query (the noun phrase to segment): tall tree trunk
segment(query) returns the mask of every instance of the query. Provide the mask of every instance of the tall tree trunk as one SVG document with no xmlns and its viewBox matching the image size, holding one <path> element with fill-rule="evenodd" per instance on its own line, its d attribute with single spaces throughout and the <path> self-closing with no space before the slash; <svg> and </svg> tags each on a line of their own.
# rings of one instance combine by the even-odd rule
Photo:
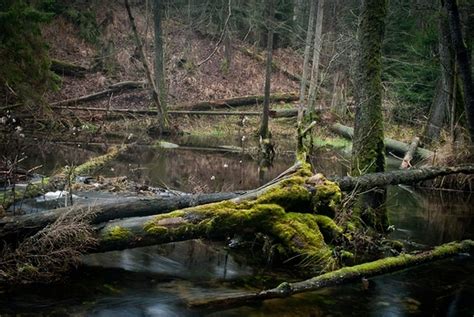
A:
<svg viewBox="0 0 474 317">
<path fill-rule="evenodd" d="M 263 113 L 261 122 L 260 133 L 260 137 L 263 139 L 268 139 L 269 135 L 268 123 L 269 119 L 270 93 L 271 84 L 272 62 L 273 38 L 273 26 L 274 4 L 274 0 L 267 0 L 268 11 L 267 26 L 268 33 L 267 40 L 267 51 L 266 72 L 264 92 L 265 96 L 263 106 Z"/>
<path fill-rule="evenodd" d="M 307 31 L 306 36 L 304 55 L 303 69 L 301 79 L 300 95 L 299 104 L 300 111 L 298 115 L 298 125 L 301 125 L 303 113 L 303 107 L 306 92 L 307 80 L 309 66 L 310 54 L 312 43 L 313 36 L 315 15 L 316 7 L 316 0 L 311 0 L 309 18 Z"/>
<path fill-rule="evenodd" d="M 445 0 L 446 8 L 448 12 L 448 18 L 451 37 L 457 60 L 460 76 L 462 80 L 464 106 L 466 114 L 471 144 L 471 151 L 473 151 L 474 146 L 474 85 L 472 81 L 472 73 L 470 57 L 465 43 L 463 37 L 459 12 L 456 0 Z"/>
<path fill-rule="evenodd" d="M 142 41 L 138 32 L 132 12 L 128 0 L 125 0 L 125 5 L 129 20 L 131 25 L 135 40 L 140 56 L 145 72 L 148 82 L 152 90 L 152 98 L 157 108 L 158 113 L 159 127 L 160 133 L 167 129 L 167 120 L 165 120 L 165 112 L 163 111 L 161 103 L 157 86 L 151 72 L 151 68 L 147 58 L 145 52 Z"/>
<path fill-rule="evenodd" d="M 430 113 L 430 117 L 426 129 L 424 139 L 425 143 L 436 143 L 439 139 L 441 129 L 445 120 L 446 115 L 451 109 L 453 100 L 454 80 L 454 56 L 452 51 L 452 47 L 447 16 L 446 8 L 441 5 L 439 20 L 439 51 L 441 71 L 440 81 L 437 86 Z"/>
<path fill-rule="evenodd" d="M 315 109 L 317 87 L 318 83 L 320 54 L 322 46 L 322 27 L 324 8 L 324 0 L 318 0 L 318 4 L 316 22 L 316 26 L 314 39 L 314 43 L 312 65 L 312 69 L 308 100 L 309 105 L 308 109 L 311 116 Z"/>
<path fill-rule="evenodd" d="M 387 10 L 387 2 L 383 0 L 363 0 L 361 7 L 361 18 L 358 33 L 358 68 L 356 77 L 357 103 L 352 155 L 352 175 L 355 176 L 367 173 L 383 172 L 385 168 L 384 141 L 382 106 L 382 92 L 381 77 L 382 43 L 384 35 L 385 21 Z M 364 222 L 382 232 L 388 225 L 388 220 L 385 208 L 379 208 L 385 202 L 386 190 L 382 189 L 365 194 L 361 197 L 359 209 L 360 215 Z"/>
<path fill-rule="evenodd" d="M 163 129 L 167 129 L 168 124 L 167 105 L 167 94 L 165 68 L 164 58 L 164 54 L 161 19 L 162 21 L 162 13 L 163 9 L 161 0 L 153 0 L 154 28 L 155 50 L 155 63 L 154 68 L 155 76 L 155 84 L 158 90 L 159 97 L 161 106 L 161 110 L 163 118 Z"/>
</svg>

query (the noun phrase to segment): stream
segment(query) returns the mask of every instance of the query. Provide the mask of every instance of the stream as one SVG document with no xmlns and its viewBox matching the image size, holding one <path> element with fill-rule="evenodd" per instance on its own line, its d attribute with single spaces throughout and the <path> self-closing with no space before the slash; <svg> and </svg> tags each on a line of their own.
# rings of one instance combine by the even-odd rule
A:
<svg viewBox="0 0 474 317">
<path fill-rule="evenodd" d="M 27 287 L 0 294 L 0 316 L 249 316 L 474 316 L 474 259 L 467 254 L 370 279 L 368 290 L 360 282 L 322 289 L 318 291 L 236 308 L 220 310 L 194 310 L 187 307 L 186 303 L 193 300 L 218 296 L 223 294 L 275 286 L 285 280 L 296 280 L 287 272 L 279 272 L 251 263 L 251 256 L 229 255 L 225 243 L 192 241 L 83 256 L 83 265 L 63 284 Z M 142 145 L 121 156 L 100 173 L 109 176 L 127 175 L 130 179 L 152 186 L 164 187 L 187 192 L 206 192 L 244 190 L 254 188 L 267 182 L 289 167 L 293 161 L 292 155 L 278 155 L 272 167 L 262 168 L 249 154 L 225 153 L 187 149 L 158 149 Z M 419 245 L 431 246 L 454 240 L 474 239 L 474 195 L 468 193 L 446 192 L 392 185 L 389 189 L 387 204 L 390 220 L 395 229 L 391 236 Z M 61 166 L 80 163 L 90 157 L 104 152 L 104 148 L 83 146 L 72 151 L 69 146 L 53 145 L 37 155 L 30 155 L 25 161 L 27 167 L 42 165 L 41 173 L 47 175 Z M 331 150 L 321 150 L 312 159 L 315 169 L 329 175 L 346 175 L 345 155 Z M 113 192 L 103 195 L 97 194 L 93 199 L 113 199 Z M 399 163 L 394 160 L 388 163 L 395 167 Z"/>
</svg>

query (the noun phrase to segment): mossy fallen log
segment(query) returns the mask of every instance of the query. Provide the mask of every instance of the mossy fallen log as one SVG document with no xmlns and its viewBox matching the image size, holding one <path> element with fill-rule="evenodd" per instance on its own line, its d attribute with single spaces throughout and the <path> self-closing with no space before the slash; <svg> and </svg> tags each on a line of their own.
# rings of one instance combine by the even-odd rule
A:
<svg viewBox="0 0 474 317">
<path fill-rule="evenodd" d="M 131 198 L 124 200 L 119 200 L 113 203 L 99 204 L 91 206 L 94 210 L 94 214 L 90 219 L 91 224 L 97 224 L 120 218 L 138 217 L 161 214 L 175 210 L 230 199 L 237 197 L 241 193 L 235 192 L 219 193 L 192 195 L 187 195 L 172 197 L 153 197 Z M 8 217 L 0 218 L 0 239 L 8 242 L 20 240 L 37 232 L 55 221 L 63 214 L 76 210 L 79 212 L 90 207 L 89 206 L 70 207 L 60 208 L 37 214 L 30 214 L 12 217 Z"/>
<path fill-rule="evenodd" d="M 266 191 L 267 187 L 278 182 L 279 178 L 259 189 L 245 193 L 220 193 L 174 197 L 165 199 L 161 198 L 150 198 L 130 199 L 126 201 L 104 204 L 95 206 L 96 215 L 92 223 L 98 223 L 120 218 L 145 216 L 163 213 L 182 208 L 231 199 L 244 201 L 257 198 L 261 193 Z M 328 179 L 336 183 L 325 183 L 332 186 L 319 187 L 315 203 L 322 200 L 321 207 L 329 202 L 336 202 L 341 198 L 334 199 L 333 193 L 337 193 L 338 188 L 334 187 L 337 183 L 341 191 L 366 190 L 376 187 L 399 184 L 413 184 L 436 177 L 460 173 L 474 174 L 474 166 L 441 167 L 431 167 L 418 169 L 400 170 L 390 172 L 366 174 L 358 177 L 332 177 Z M 69 210 L 69 208 L 60 208 L 45 213 L 4 218 L 0 220 L 0 239 L 6 239 L 11 240 L 12 237 L 23 237 L 36 232 L 52 222 L 63 213 Z M 31 187 L 31 193 L 30 198 L 44 191 L 44 185 L 37 188 Z M 325 214 L 334 209 L 334 205 L 325 207 L 320 211 Z M 289 169 L 292 173 L 299 169 L 302 165 L 297 165 Z M 78 170 L 88 170 L 91 163 L 87 163 Z M 311 186 L 311 182 L 317 181 L 318 177 L 314 176 L 307 186 Z M 104 157 L 98 157 L 98 161 L 104 161 Z M 97 168 L 100 164 L 91 164 Z M 108 154 L 107 159 L 112 157 Z"/>
<path fill-rule="evenodd" d="M 390 138 L 385 138 L 384 140 L 385 146 L 387 151 L 392 152 L 402 157 L 406 153 L 410 150 L 410 145 Z M 353 136 L 353 128 L 336 123 L 330 127 L 333 132 L 342 136 L 348 139 L 352 140 Z M 424 149 L 420 147 L 417 147 L 414 157 L 423 160 L 428 160 L 434 157 L 434 152 Z"/>
<path fill-rule="evenodd" d="M 437 247 L 432 250 L 414 254 L 404 254 L 394 257 L 390 257 L 350 267 L 346 267 L 299 282 L 291 283 L 285 282 L 274 288 L 254 293 L 240 293 L 233 295 L 229 295 L 219 298 L 199 300 L 188 302 L 189 306 L 196 308 L 205 308 L 224 306 L 226 307 L 231 306 L 242 305 L 246 303 L 276 298 L 283 298 L 300 293 L 314 291 L 322 288 L 356 281 L 362 278 L 368 278 L 379 275 L 394 272 L 421 264 L 430 262 L 467 252 L 474 252 L 474 241 L 470 240 L 465 240 L 460 242 L 452 242 Z"/>
<path fill-rule="evenodd" d="M 84 77 L 87 72 L 89 72 L 89 69 L 85 67 L 68 62 L 55 59 L 52 59 L 50 69 L 55 73 L 62 76 Z"/>
<path fill-rule="evenodd" d="M 318 222 L 314 213 L 319 213 L 340 201 L 340 192 L 334 184 L 328 181 L 322 181 L 317 184 L 307 183 L 308 177 L 292 176 L 283 179 L 255 193 L 216 203 L 183 209 L 160 215 L 111 221 L 98 227 L 97 237 L 98 245 L 90 252 L 102 252 L 200 238 L 214 239 L 221 240 L 232 236 L 236 233 L 243 235 L 253 235 L 260 233 L 267 235 L 274 240 L 275 249 L 279 256 L 286 260 L 292 258 L 298 263 L 304 260 L 308 270 L 319 270 L 323 268 L 333 268 L 337 265 L 330 248 L 326 243 L 323 235 L 319 229 Z M 329 187 L 334 190 L 333 195 L 317 196 L 317 192 L 323 192 Z"/>
</svg>

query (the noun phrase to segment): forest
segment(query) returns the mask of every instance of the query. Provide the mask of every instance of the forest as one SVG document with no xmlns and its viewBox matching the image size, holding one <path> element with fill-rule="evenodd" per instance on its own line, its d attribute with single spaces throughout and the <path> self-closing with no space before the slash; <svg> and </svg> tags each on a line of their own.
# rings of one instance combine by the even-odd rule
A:
<svg viewBox="0 0 474 317">
<path fill-rule="evenodd" d="M 0 316 L 455 316 L 474 316 L 474 89 L 474 3 L 469 0 L 202 0 L 1 0 L 0 13 Z"/>
</svg>

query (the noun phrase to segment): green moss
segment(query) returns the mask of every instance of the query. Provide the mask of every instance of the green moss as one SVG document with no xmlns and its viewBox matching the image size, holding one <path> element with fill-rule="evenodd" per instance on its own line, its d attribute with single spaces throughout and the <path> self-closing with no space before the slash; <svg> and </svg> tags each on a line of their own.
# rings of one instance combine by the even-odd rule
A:
<svg viewBox="0 0 474 317">
<path fill-rule="evenodd" d="M 271 188 L 257 199 L 256 203 L 274 203 L 279 205 L 289 212 L 293 211 L 310 210 L 311 194 L 308 189 L 304 186 L 305 182 L 305 178 L 299 176 L 295 176 L 282 181 L 275 187 Z"/>
<path fill-rule="evenodd" d="M 112 147 L 109 152 L 103 155 L 95 157 L 80 165 L 74 168 L 73 172 L 71 173 L 69 169 L 65 168 L 62 173 L 66 175 L 73 174 L 71 175 L 84 175 L 91 174 L 103 167 L 108 163 L 113 160 L 121 153 L 127 148 L 123 146 L 121 147 Z"/>
<path fill-rule="evenodd" d="M 330 181 L 323 177 L 315 186 L 316 191 L 312 198 L 313 208 L 316 213 L 322 214 L 326 215 L 330 217 L 334 217 L 339 206 L 341 202 L 342 196 L 341 190 L 338 185 L 334 182 Z"/>
<path fill-rule="evenodd" d="M 344 138 L 338 137 L 325 137 L 324 139 L 315 137 L 314 142 L 314 146 L 317 147 L 324 147 L 341 148 L 345 148 L 351 145 L 350 141 Z"/>
<path fill-rule="evenodd" d="M 168 232 L 168 228 L 167 228 L 163 226 L 157 225 L 154 221 L 150 221 L 150 222 L 145 223 L 144 228 L 145 232 L 149 234 L 156 235 L 160 235 L 165 234 Z"/>
<path fill-rule="evenodd" d="M 324 237 L 326 242 L 330 242 L 332 241 L 343 234 L 343 229 L 336 224 L 333 220 L 327 216 L 321 215 L 315 215 L 315 219 Z"/>
<path fill-rule="evenodd" d="M 109 241 L 122 241 L 127 240 L 132 236 L 132 232 L 131 231 L 127 229 L 117 225 L 110 228 L 104 233 L 103 239 Z"/>
<path fill-rule="evenodd" d="M 281 252 L 286 252 L 285 256 L 290 257 L 295 254 L 303 256 L 299 260 L 301 265 L 310 267 L 314 269 L 333 269 L 336 264 L 331 251 L 324 241 L 323 236 L 320 231 L 314 215 L 310 214 L 288 213 L 275 221 L 272 227 L 271 232 L 274 236 L 278 238 L 285 247 L 278 250 Z"/>
</svg>

